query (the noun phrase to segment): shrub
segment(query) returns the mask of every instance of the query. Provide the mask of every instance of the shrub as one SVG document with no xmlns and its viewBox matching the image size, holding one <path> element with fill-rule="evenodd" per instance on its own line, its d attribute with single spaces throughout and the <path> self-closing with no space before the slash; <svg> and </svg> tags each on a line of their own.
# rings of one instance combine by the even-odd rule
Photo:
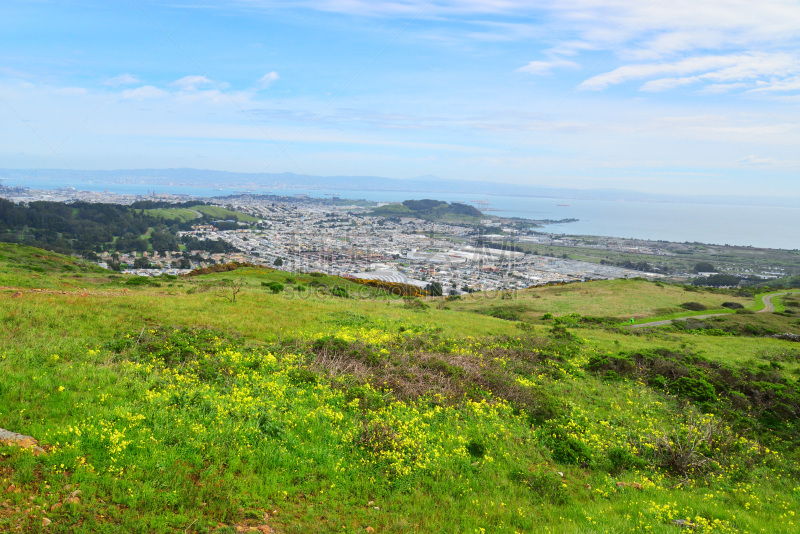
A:
<svg viewBox="0 0 800 534">
<path fill-rule="evenodd" d="M 471 440 L 466 446 L 467 451 L 470 455 L 475 458 L 483 458 L 485 455 L 487 450 L 486 446 L 482 443 L 475 440 Z"/>
<path fill-rule="evenodd" d="M 483 313 L 499 319 L 513 321 L 519 321 L 521 320 L 518 314 L 514 309 L 506 308 L 491 308 Z"/>
<path fill-rule="evenodd" d="M 562 485 L 561 479 L 551 472 L 533 472 L 529 471 L 515 470 L 510 473 L 509 478 L 513 481 L 523 485 L 532 490 L 533 499 L 543 502 L 555 505 L 564 505 L 569 503 L 569 495 L 566 489 Z"/>
<path fill-rule="evenodd" d="M 569 435 L 559 427 L 544 430 L 548 433 L 544 437 L 543 441 L 547 447 L 551 450 L 553 460 L 559 463 L 576 465 L 585 462 L 591 462 L 591 449 L 584 443 Z"/>
<path fill-rule="evenodd" d="M 686 310 L 695 311 L 703 311 L 707 309 L 706 305 L 696 302 L 687 302 L 679 305 Z"/>
<path fill-rule="evenodd" d="M 647 462 L 643 459 L 633 454 L 627 449 L 620 447 L 615 447 L 608 450 L 606 454 L 610 463 L 610 467 L 609 472 L 614 475 L 618 474 L 627 469 L 643 469 L 647 467 Z"/>
<path fill-rule="evenodd" d="M 716 394 L 713 386 L 706 380 L 702 378 L 680 377 L 670 385 L 670 390 L 681 396 L 689 398 L 698 402 L 708 402 L 716 399 Z"/>
<path fill-rule="evenodd" d="M 331 295 L 342 298 L 349 298 L 349 294 L 346 288 L 340 287 L 341 286 L 336 286 L 330 290 Z"/>
<path fill-rule="evenodd" d="M 283 291 L 285 287 L 283 283 L 277 282 L 271 282 L 267 283 L 263 282 L 261 285 L 267 288 L 274 294 L 279 293 Z"/>
<path fill-rule="evenodd" d="M 737 310 L 740 309 L 744 309 L 744 307 L 742 304 L 734 302 L 725 302 L 720 305 L 725 308 Z"/>
<path fill-rule="evenodd" d="M 306 368 L 298 368 L 294 369 L 290 369 L 287 374 L 291 382 L 297 384 L 316 384 L 319 380 L 319 376 L 312 371 Z"/>
</svg>

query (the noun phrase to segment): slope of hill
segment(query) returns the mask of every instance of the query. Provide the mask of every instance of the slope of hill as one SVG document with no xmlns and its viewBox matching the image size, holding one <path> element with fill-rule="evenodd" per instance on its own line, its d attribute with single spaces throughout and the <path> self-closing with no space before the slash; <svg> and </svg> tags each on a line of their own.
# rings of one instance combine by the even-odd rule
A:
<svg viewBox="0 0 800 534">
<path fill-rule="evenodd" d="M 461 203 L 449 203 L 442 201 L 427 199 L 421 200 L 407 200 L 401 203 L 394 203 L 374 208 L 371 213 L 373 215 L 389 217 L 414 217 L 433 221 L 454 222 L 466 222 L 475 223 L 485 216 L 475 207 Z"/>
<path fill-rule="evenodd" d="M 762 337 L 773 332 L 798 332 L 797 293 L 782 297 L 782 314 L 744 313 L 655 329 L 632 330 L 600 317 L 652 317 L 686 299 L 718 307 L 720 298 L 755 307 L 754 298 L 633 281 L 614 281 L 544 289 L 508 296 L 475 295 L 468 301 L 397 299 L 339 278 L 248 267 L 186 278 L 139 279 L 96 270 L 54 254 L 6 244 L 0 255 L 0 427 L 37 438 L 45 454 L 0 445 L 0 531 L 107 532 L 662 532 L 797 532 L 800 474 L 797 470 L 800 350 L 790 341 Z M 492 307 L 515 307 L 519 321 L 486 315 Z"/>
</svg>

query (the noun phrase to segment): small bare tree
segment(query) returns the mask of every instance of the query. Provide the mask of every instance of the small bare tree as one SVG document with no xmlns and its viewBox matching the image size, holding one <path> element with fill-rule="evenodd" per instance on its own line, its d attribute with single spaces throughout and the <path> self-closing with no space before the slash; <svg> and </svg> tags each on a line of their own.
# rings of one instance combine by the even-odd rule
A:
<svg viewBox="0 0 800 534">
<path fill-rule="evenodd" d="M 237 295 L 242 289 L 244 282 L 243 280 L 234 281 L 227 279 L 223 279 L 218 282 L 216 295 L 226 299 L 231 303 L 235 303 Z"/>
</svg>

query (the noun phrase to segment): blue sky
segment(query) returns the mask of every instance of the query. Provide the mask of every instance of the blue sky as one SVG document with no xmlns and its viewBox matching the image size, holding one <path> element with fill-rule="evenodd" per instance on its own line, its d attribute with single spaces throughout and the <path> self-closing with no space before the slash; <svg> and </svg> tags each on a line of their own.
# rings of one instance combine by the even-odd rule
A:
<svg viewBox="0 0 800 534">
<path fill-rule="evenodd" d="M 373 175 L 404 179 L 430 174 L 445 178 L 586 188 L 607 187 L 666 193 L 800 196 L 800 4 L 795 0 L 461 0 L 115 0 L 4 0 L 0 28 L 0 167 L 95 169 L 188 167 L 234 171 L 326 175 Z"/>
</svg>

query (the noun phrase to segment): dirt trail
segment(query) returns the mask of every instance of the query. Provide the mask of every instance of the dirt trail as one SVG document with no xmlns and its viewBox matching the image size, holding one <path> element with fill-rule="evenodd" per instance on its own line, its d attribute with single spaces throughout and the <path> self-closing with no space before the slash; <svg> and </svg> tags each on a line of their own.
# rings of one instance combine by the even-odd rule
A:
<svg viewBox="0 0 800 534">
<path fill-rule="evenodd" d="M 777 294 L 766 295 L 762 296 L 762 301 L 765 305 L 764 309 L 760 310 L 755 313 L 774 313 L 775 307 L 771 298 L 785 295 L 788 293 L 779 293 Z"/>
</svg>

